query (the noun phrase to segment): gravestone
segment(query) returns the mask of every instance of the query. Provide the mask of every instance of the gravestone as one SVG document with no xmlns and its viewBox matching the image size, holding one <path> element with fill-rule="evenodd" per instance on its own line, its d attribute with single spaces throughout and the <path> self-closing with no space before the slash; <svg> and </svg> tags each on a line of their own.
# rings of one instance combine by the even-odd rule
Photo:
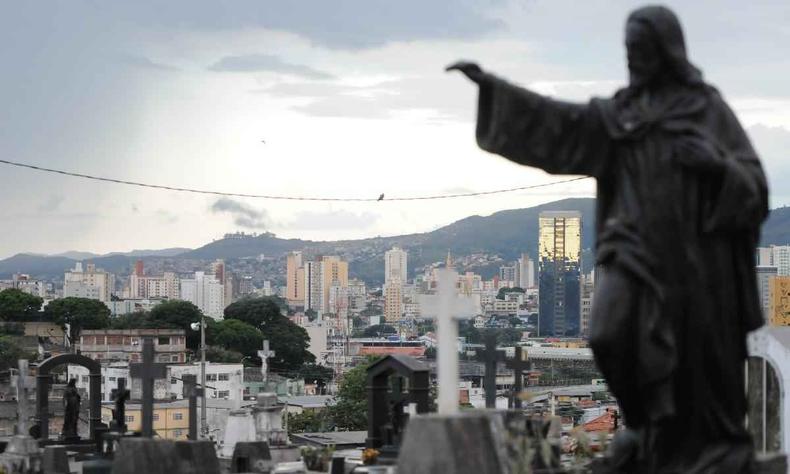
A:
<svg viewBox="0 0 790 474">
<path fill-rule="evenodd" d="M 456 319 L 474 317 L 480 309 L 471 298 L 459 296 L 456 289 L 457 273 L 449 269 L 439 269 L 438 274 L 438 291 L 436 295 L 421 295 L 419 302 L 421 313 L 424 317 L 431 317 L 436 318 L 438 378 L 438 413 L 443 414 L 451 414 L 458 412 L 459 400 L 458 327 Z"/>
<path fill-rule="evenodd" d="M 43 451 L 42 468 L 45 474 L 69 474 L 70 472 L 68 456 L 65 446 L 45 446 Z"/>
<path fill-rule="evenodd" d="M 264 441 L 255 441 L 251 442 L 240 442 L 236 443 L 233 453 L 230 469 L 230 473 L 269 473 L 273 467 L 273 463 L 271 453 L 268 444 Z"/>
<path fill-rule="evenodd" d="M 513 392 L 511 395 L 511 403 L 512 407 L 518 409 L 522 407 L 522 401 L 520 395 L 523 389 L 523 379 L 524 371 L 529 371 L 531 368 L 531 363 L 526 352 L 520 345 L 515 348 L 515 353 L 514 358 L 506 362 L 507 367 L 514 371 L 514 383 Z"/>
<path fill-rule="evenodd" d="M 485 363 L 485 367 L 483 387 L 485 392 L 485 400 L 486 408 L 496 408 L 496 382 L 497 366 L 498 362 L 505 361 L 505 352 L 501 350 L 497 350 L 497 337 L 495 332 L 490 331 L 485 334 L 485 349 L 476 353 L 476 359 Z"/>
<path fill-rule="evenodd" d="M 447 415 L 427 415 L 416 417 L 411 420 L 407 428 L 397 463 L 398 471 L 413 474 L 500 474 L 509 472 L 503 436 L 504 428 L 500 419 L 493 419 L 488 413 L 480 411 L 470 411 Z"/>
<path fill-rule="evenodd" d="M 427 413 L 429 409 L 430 385 L 428 366 L 414 358 L 402 355 L 388 355 L 369 366 L 367 370 L 368 404 L 368 436 L 366 440 L 366 447 L 381 450 L 380 462 L 393 461 L 397 458 L 398 449 L 407 420 L 406 410 L 410 405 L 415 408 L 416 413 Z M 403 393 L 401 379 L 407 379 L 409 390 L 407 394 Z M 392 396 L 388 395 L 392 385 Z"/>
<path fill-rule="evenodd" d="M 181 462 L 178 473 L 203 474 L 218 474 L 221 470 L 219 461 L 217 457 L 214 442 L 207 440 L 199 441 L 175 441 L 176 453 Z"/>
<path fill-rule="evenodd" d="M 130 377 L 141 379 L 142 385 L 142 420 L 141 428 L 142 436 L 147 437 L 153 437 L 154 386 L 154 379 L 165 379 L 167 365 L 162 363 L 155 363 L 154 341 L 152 337 L 143 337 L 142 363 L 136 363 L 130 364 Z"/>
<path fill-rule="evenodd" d="M 219 462 L 216 456 L 212 441 L 176 441 L 160 439 L 140 438 L 126 438 L 121 440 L 112 462 L 112 474 L 216 474 L 220 472 Z"/>
</svg>

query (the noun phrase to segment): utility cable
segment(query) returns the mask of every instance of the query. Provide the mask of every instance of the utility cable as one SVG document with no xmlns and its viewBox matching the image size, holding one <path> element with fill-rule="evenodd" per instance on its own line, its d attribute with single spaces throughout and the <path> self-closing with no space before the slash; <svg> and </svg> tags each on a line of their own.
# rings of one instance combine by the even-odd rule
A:
<svg viewBox="0 0 790 474">
<path fill-rule="evenodd" d="M 267 195 L 217 191 L 154 184 L 104 177 L 49 168 L 1 159 L 0 164 L 4 164 L 38 171 L 97 181 L 155 189 L 209 195 L 277 200 L 306 201 L 357 202 L 434 200 L 471 197 L 498 194 L 545 187 L 588 179 L 588 177 L 576 177 L 557 181 L 496 190 L 474 192 L 419 196 L 385 198 L 384 196 L 369 198 L 348 198 L 304 196 Z"/>
</svg>

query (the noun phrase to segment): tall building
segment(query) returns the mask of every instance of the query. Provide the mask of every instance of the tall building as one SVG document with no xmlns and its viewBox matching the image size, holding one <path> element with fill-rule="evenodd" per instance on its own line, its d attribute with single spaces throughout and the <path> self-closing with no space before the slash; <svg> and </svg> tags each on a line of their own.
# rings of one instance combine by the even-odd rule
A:
<svg viewBox="0 0 790 474">
<path fill-rule="evenodd" d="M 303 266 L 304 282 L 304 311 L 311 310 L 316 312 L 320 315 L 323 309 L 323 279 L 322 266 L 320 261 L 306 261 Z"/>
<path fill-rule="evenodd" d="M 96 268 L 94 264 L 87 264 L 84 271 L 81 262 L 77 262 L 73 270 L 66 272 L 64 278 L 64 286 L 63 293 L 64 297 L 77 297 L 95 299 L 106 303 L 110 301 L 115 284 L 115 278 L 112 274 Z"/>
<path fill-rule="evenodd" d="M 542 337 L 551 336 L 561 337 L 565 336 L 574 337 L 580 334 L 580 280 L 581 258 L 581 213 L 577 211 L 552 211 L 539 214 L 539 304 L 538 335 Z"/>
<path fill-rule="evenodd" d="M 790 326 L 790 276 L 778 276 L 770 279 L 769 283 L 770 289 L 769 321 L 772 326 Z"/>
<path fill-rule="evenodd" d="M 583 275 L 581 279 L 580 322 L 580 336 L 589 337 L 589 330 L 592 311 L 592 306 L 594 295 L 594 271 L 586 275 Z"/>
<path fill-rule="evenodd" d="M 407 252 L 398 247 L 394 247 L 385 253 L 385 284 L 397 279 L 402 283 L 405 284 L 407 280 Z"/>
<path fill-rule="evenodd" d="M 782 246 L 772 246 L 772 257 L 773 261 L 772 265 L 777 267 L 777 272 L 778 276 L 790 276 L 790 246 L 786 245 Z"/>
<path fill-rule="evenodd" d="M 348 293 L 349 301 L 348 303 L 349 311 L 353 313 L 358 313 L 364 310 L 366 307 L 367 292 L 365 282 L 357 279 L 351 279 L 348 283 Z"/>
<path fill-rule="evenodd" d="M 758 292 L 764 317 L 769 320 L 771 298 L 771 280 L 777 277 L 778 273 L 777 267 L 773 266 L 757 266 L 756 268 L 758 288 Z"/>
<path fill-rule="evenodd" d="M 517 285 L 517 276 L 518 268 L 515 264 L 511 266 L 500 266 L 499 273 L 499 277 L 500 281 L 509 282 L 513 285 Z"/>
<path fill-rule="evenodd" d="M 348 262 L 342 261 L 338 256 L 323 256 L 320 263 L 322 275 L 321 277 L 322 293 L 321 310 L 325 313 L 332 313 L 333 309 L 330 305 L 330 290 L 333 286 L 347 288 L 348 284 Z"/>
<path fill-rule="evenodd" d="M 135 265 L 134 271 L 129 277 L 129 297 L 132 299 L 180 299 L 180 291 L 179 287 L 180 283 L 178 276 L 172 272 L 166 272 L 161 276 L 145 276 L 142 261 L 138 261 Z"/>
<path fill-rule="evenodd" d="M 522 288 L 531 288 L 535 287 L 535 275 L 534 262 L 527 253 L 523 253 L 517 262 L 518 272 L 518 286 Z"/>
<path fill-rule="evenodd" d="M 224 307 L 224 288 L 222 284 L 214 275 L 207 275 L 203 272 L 195 272 L 194 279 L 181 279 L 181 299 L 192 302 L 207 316 L 217 319 L 222 319 Z"/>
<path fill-rule="evenodd" d="M 304 305 L 305 295 L 305 277 L 301 252 L 289 252 L 286 258 L 286 299 L 289 305 L 294 306 L 300 306 Z"/>
<path fill-rule="evenodd" d="M 402 282 L 396 279 L 388 283 L 383 286 L 384 308 L 384 318 L 386 322 L 391 323 L 397 322 L 401 320 L 403 312 L 403 286 Z"/>
</svg>

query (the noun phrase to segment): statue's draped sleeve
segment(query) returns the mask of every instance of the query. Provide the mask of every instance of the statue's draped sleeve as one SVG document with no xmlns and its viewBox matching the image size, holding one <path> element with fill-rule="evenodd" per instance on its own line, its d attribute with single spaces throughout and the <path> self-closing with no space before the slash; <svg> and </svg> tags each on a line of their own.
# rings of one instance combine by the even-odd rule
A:
<svg viewBox="0 0 790 474">
<path fill-rule="evenodd" d="M 606 163 L 610 156 L 611 141 L 596 107 L 553 100 L 507 82 L 490 74 L 486 74 L 480 84 L 476 136 L 479 145 L 482 149 L 502 156 L 517 163 L 537 167 L 554 174 L 576 174 L 600 177 L 607 168 Z"/>
<path fill-rule="evenodd" d="M 720 189 L 713 210 L 706 223 L 706 230 L 713 231 L 759 230 L 759 226 L 768 214 L 768 189 L 765 175 L 759 159 L 743 129 L 732 111 L 716 93 L 713 99 L 715 111 L 713 128 L 721 142 L 717 144 L 725 151 Z"/>
</svg>

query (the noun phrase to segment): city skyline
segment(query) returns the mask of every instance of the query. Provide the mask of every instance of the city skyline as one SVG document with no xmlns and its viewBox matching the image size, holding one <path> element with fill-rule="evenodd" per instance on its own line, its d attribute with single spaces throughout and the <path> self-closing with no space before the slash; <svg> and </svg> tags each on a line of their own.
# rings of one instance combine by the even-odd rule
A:
<svg viewBox="0 0 790 474">
<path fill-rule="evenodd" d="M 7 192 L 1 216 L 14 230 L 0 237 L 0 257 L 22 252 L 53 254 L 74 249 L 102 253 L 134 248 L 193 247 L 233 230 L 271 231 L 283 236 L 330 240 L 426 231 L 469 215 L 528 206 L 566 196 L 593 195 L 591 180 L 541 190 L 453 201 L 387 203 L 388 197 L 502 189 L 558 179 L 490 156 L 477 149 L 472 136 L 473 100 L 468 85 L 444 75 L 443 67 L 459 58 L 479 59 L 488 67 L 544 93 L 574 101 L 609 93 L 626 82 L 622 22 L 632 5 L 622 2 L 580 6 L 562 2 L 528 3 L 505 1 L 473 3 L 402 3 L 394 10 L 367 2 L 348 2 L 337 6 L 340 25 L 325 21 L 328 6 L 316 2 L 294 17 L 281 5 L 269 6 L 264 16 L 256 4 L 241 2 L 232 16 L 218 15 L 213 4 L 199 2 L 156 9 L 144 4 L 99 6 L 77 2 L 67 7 L 19 3 L 0 20 L 10 48 L 0 50 L 4 131 L 0 135 L 3 158 L 36 165 L 156 184 L 259 194 L 375 198 L 384 193 L 385 201 L 366 203 L 295 203 L 191 195 L 91 182 L 2 166 L 0 185 Z M 785 75 L 782 45 L 788 34 L 779 19 L 788 17 L 787 5 L 753 4 L 745 15 L 735 4 L 672 2 L 687 29 L 690 54 L 734 107 L 767 167 L 774 207 L 790 202 L 781 184 L 790 178 L 784 152 L 790 142 L 790 95 L 780 79 Z M 734 65 L 730 57 L 745 51 L 748 62 Z"/>
</svg>

